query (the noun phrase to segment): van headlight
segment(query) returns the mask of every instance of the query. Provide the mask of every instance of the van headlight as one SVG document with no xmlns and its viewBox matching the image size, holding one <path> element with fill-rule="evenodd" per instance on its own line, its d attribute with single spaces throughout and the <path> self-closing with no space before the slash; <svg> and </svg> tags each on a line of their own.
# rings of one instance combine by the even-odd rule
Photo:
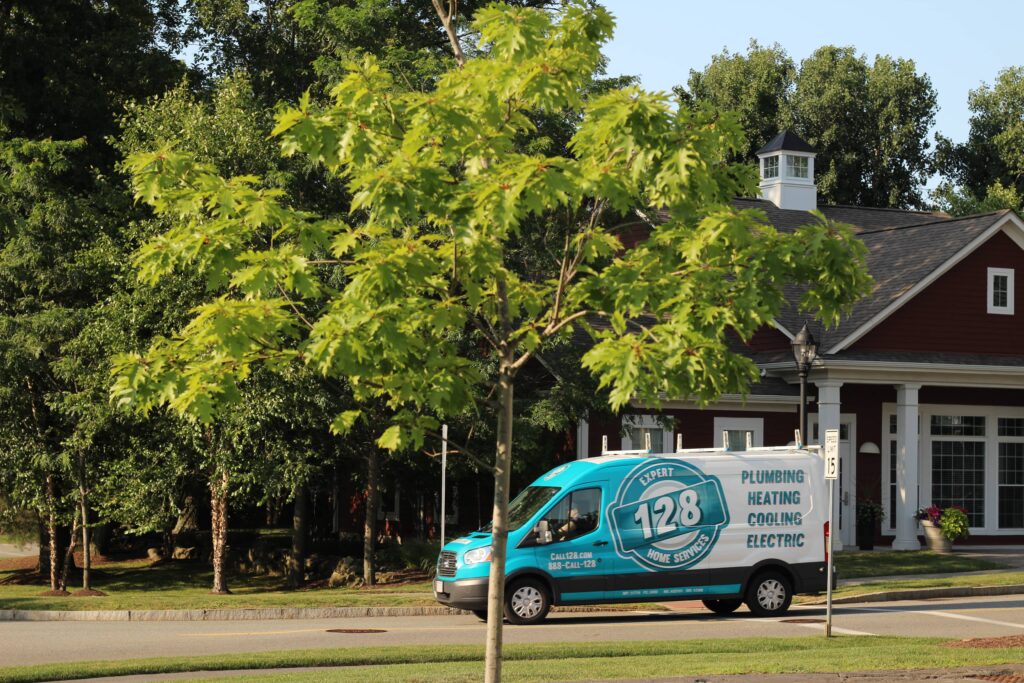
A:
<svg viewBox="0 0 1024 683">
<path fill-rule="evenodd" d="M 468 551 L 464 555 L 464 562 L 468 565 L 489 561 L 491 558 L 492 546 L 485 546 Z"/>
</svg>

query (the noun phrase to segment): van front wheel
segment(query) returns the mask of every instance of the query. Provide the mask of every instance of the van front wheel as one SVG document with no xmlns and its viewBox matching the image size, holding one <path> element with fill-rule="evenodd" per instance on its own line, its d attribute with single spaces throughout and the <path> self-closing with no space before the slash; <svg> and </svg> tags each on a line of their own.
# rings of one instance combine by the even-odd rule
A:
<svg viewBox="0 0 1024 683">
<path fill-rule="evenodd" d="M 506 590 L 505 603 L 505 615 L 510 624 L 523 625 L 537 624 L 545 618 L 550 608 L 550 600 L 546 587 L 536 579 L 527 578 L 516 581 Z"/>
<path fill-rule="evenodd" d="M 751 612 L 758 617 L 773 617 L 785 614 L 789 607 L 792 600 L 792 586 L 788 578 L 779 572 L 773 571 L 767 571 L 756 576 L 749 585 L 746 596 L 746 603 Z"/>
<path fill-rule="evenodd" d="M 717 614 L 730 614 L 740 607 L 743 601 L 740 599 L 706 599 L 702 601 L 705 607 Z"/>
</svg>

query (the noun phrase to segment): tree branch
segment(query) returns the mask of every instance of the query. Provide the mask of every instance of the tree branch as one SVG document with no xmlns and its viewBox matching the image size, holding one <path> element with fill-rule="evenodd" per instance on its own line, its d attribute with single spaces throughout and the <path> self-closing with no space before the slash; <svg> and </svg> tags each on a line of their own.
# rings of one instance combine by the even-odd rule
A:
<svg viewBox="0 0 1024 683">
<path fill-rule="evenodd" d="M 455 446 L 459 454 L 464 455 L 476 465 L 493 474 L 494 470 L 493 466 L 486 463 L 480 456 L 476 454 L 470 449 L 463 444 L 460 444 L 454 441 L 449 437 L 446 442 Z M 439 439 L 443 439 L 443 437 L 439 432 L 435 432 L 425 429 L 424 433 L 435 437 Z"/>
<path fill-rule="evenodd" d="M 449 0 L 447 11 L 443 8 L 440 0 L 432 0 L 433 5 L 444 28 L 448 36 L 457 63 L 460 68 L 464 66 L 465 60 L 459 41 L 455 25 L 457 10 L 458 0 Z"/>
</svg>

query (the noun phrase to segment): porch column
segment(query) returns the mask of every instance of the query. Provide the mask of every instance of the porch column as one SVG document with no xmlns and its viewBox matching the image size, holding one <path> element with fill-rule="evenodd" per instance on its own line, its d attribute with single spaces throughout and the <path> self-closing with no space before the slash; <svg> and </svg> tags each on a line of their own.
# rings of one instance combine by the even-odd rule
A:
<svg viewBox="0 0 1024 683">
<path fill-rule="evenodd" d="M 891 548 L 895 550 L 919 550 L 920 546 L 917 535 L 917 522 L 914 515 L 918 507 L 918 451 L 919 437 L 918 432 L 919 410 L 918 393 L 921 385 L 913 384 L 896 384 L 897 396 L 897 440 L 895 538 Z"/>
<path fill-rule="evenodd" d="M 818 425 L 818 443 L 823 449 L 826 430 L 840 428 L 841 412 L 840 389 L 844 382 L 833 380 L 823 380 L 815 382 L 817 393 Z M 833 523 L 833 549 L 840 552 L 844 546 L 840 531 L 840 516 L 841 496 L 837 493 L 833 501 L 832 519 Z"/>
</svg>

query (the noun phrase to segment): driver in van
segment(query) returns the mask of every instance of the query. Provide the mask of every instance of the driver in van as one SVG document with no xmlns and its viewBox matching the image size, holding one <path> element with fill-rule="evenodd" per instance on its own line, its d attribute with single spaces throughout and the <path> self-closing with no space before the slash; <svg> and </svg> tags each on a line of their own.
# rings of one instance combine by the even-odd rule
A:
<svg viewBox="0 0 1024 683">
<path fill-rule="evenodd" d="M 558 540 L 564 540 L 572 535 L 579 527 L 581 520 L 577 507 L 571 507 L 567 518 L 563 524 L 557 528 L 556 532 Z"/>
</svg>

